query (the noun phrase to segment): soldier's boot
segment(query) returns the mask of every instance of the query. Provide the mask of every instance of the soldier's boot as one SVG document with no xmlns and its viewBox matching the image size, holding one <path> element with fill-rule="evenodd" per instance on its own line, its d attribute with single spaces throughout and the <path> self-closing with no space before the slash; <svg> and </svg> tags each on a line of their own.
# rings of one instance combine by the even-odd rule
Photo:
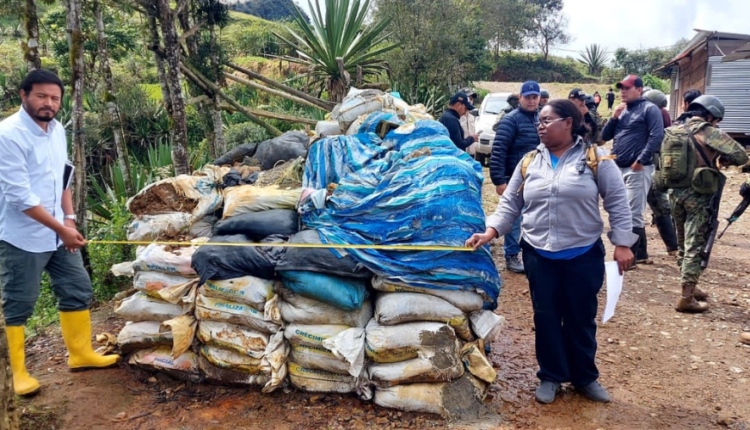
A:
<svg viewBox="0 0 750 430">
<path fill-rule="evenodd" d="M 644 227 L 632 228 L 632 232 L 638 236 L 638 241 L 631 247 L 631 251 L 632 251 L 635 257 L 635 265 L 642 264 L 648 265 L 653 263 L 653 261 L 649 259 L 647 249 L 647 239 L 646 230 Z"/>
<path fill-rule="evenodd" d="M 694 296 L 696 300 L 704 302 L 708 300 L 708 294 L 697 286 L 696 286 L 694 290 L 693 296 Z"/>
<path fill-rule="evenodd" d="M 661 237 L 667 249 L 668 255 L 676 255 L 678 251 L 678 246 L 676 233 L 670 216 L 661 216 L 655 218 L 654 222 Z"/>
<path fill-rule="evenodd" d="M 682 295 L 676 306 L 676 310 L 679 312 L 692 313 L 701 313 L 707 311 L 709 308 L 708 304 L 699 302 L 696 299 L 694 295 L 696 286 L 693 284 L 682 284 Z"/>
</svg>

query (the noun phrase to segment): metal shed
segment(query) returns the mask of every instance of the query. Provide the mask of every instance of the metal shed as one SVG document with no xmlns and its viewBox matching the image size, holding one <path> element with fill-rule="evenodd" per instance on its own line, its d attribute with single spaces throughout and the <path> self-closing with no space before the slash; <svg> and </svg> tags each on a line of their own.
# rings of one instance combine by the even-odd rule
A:
<svg viewBox="0 0 750 430">
<path fill-rule="evenodd" d="M 746 144 L 750 144 L 750 59 L 742 59 L 750 41 L 750 35 L 703 30 L 696 30 L 697 34 L 679 54 L 659 69 L 672 75 L 670 114 L 676 118 L 682 111 L 682 94 L 688 90 L 697 89 L 706 94 L 714 95 L 720 98 L 726 107 L 725 117 L 721 124 L 721 128 L 734 137 Z"/>
</svg>

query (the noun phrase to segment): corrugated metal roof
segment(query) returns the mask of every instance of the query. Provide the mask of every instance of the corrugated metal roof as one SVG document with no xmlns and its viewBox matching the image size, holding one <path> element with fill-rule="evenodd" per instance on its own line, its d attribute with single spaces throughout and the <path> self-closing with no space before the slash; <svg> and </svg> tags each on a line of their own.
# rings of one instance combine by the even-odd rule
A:
<svg viewBox="0 0 750 430">
<path fill-rule="evenodd" d="M 672 59 L 667 62 L 663 65 L 659 67 L 656 71 L 662 70 L 672 65 L 682 59 L 686 57 L 710 38 L 729 39 L 750 40 L 750 35 L 746 34 L 730 33 L 707 30 L 695 29 L 697 33 L 688 43 L 686 47 Z"/>
<path fill-rule="evenodd" d="M 720 125 L 722 130 L 732 133 L 742 133 L 750 135 L 750 60 L 740 60 L 722 63 L 722 56 L 709 57 L 706 93 L 718 97 L 725 106 L 725 116 Z"/>
</svg>

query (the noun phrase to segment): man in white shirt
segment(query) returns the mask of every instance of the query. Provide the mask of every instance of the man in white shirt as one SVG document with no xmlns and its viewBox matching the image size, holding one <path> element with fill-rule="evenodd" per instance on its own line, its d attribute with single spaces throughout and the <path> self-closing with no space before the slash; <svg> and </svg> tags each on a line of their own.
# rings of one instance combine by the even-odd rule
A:
<svg viewBox="0 0 750 430">
<path fill-rule="evenodd" d="M 91 327 L 89 309 L 93 296 L 91 280 L 84 268 L 79 249 L 85 245 L 85 238 L 77 231 L 71 191 L 63 186 L 66 182 L 67 145 L 64 127 L 54 119 L 59 111 L 64 88 L 56 74 L 43 70 L 29 72 L 21 84 L 22 106 L 17 113 L 0 122 L 0 279 L 15 393 L 19 395 L 34 394 L 39 388 L 39 382 L 28 374 L 25 366 L 24 343 L 24 325 L 32 313 L 39 294 L 42 272 L 46 271 L 50 276 L 52 288 L 58 300 L 62 333 L 69 355 L 68 365 L 72 369 L 98 368 L 111 366 L 120 359 L 117 355 L 102 356 L 94 352 L 91 343 Z"/>
</svg>

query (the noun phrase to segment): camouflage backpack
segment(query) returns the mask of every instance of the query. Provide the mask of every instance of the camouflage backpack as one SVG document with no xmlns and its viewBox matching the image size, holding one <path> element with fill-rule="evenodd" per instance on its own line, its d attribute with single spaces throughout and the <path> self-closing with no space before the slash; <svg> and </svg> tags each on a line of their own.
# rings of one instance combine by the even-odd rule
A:
<svg viewBox="0 0 750 430">
<path fill-rule="evenodd" d="M 667 128 L 665 132 L 661 147 L 659 159 L 659 170 L 654 174 L 654 178 L 656 186 L 663 190 L 675 188 L 686 188 L 691 186 L 694 172 L 697 166 L 697 155 L 692 142 L 693 137 L 692 132 L 686 125 Z"/>
</svg>

